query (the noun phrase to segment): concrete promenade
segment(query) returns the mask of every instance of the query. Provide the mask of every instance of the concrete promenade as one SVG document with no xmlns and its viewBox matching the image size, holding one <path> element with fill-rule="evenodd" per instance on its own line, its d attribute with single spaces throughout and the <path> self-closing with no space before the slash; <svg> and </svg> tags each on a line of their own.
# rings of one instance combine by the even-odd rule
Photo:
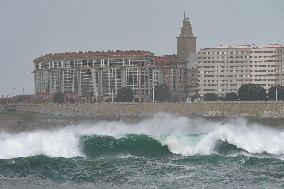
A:
<svg viewBox="0 0 284 189">
<path fill-rule="evenodd" d="M 33 112 L 42 113 L 55 116 L 62 117 L 111 117 L 136 116 L 150 116 L 155 113 L 161 112 L 177 114 L 187 116 L 223 117 L 234 117 L 238 116 L 260 118 L 284 118 L 284 102 L 229 102 L 217 101 L 215 102 L 200 102 L 188 104 L 189 103 L 106 103 L 84 104 L 75 105 L 71 104 L 59 105 L 61 104 L 27 104 L 17 105 L 17 111 Z"/>
</svg>

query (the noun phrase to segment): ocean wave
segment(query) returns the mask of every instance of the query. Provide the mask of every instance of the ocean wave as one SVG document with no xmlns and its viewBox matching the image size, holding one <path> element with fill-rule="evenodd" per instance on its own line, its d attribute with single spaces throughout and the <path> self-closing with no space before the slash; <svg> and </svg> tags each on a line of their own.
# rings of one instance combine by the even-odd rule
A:
<svg viewBox="0 0 284 189">
<path fill-rule="evenodd" d="M 82 143 L 82 149 L 85 155 L 89 157 L 110 157 L 114 156 L 119 157 L 125 157 L 125 153 L 133 156 L 126 156 L 127 157 L 131 157 L 135 156 L 142 157 L 159 157 L 172 154 L 171 153 L 166 146 L 162 146 L 160 142 L 146 135 L 128 135 L 121 138 L 116 138 L 109 136 L 90 136 L 86 137 L 86 136 L 81 139 Z"/>
<path fill-rule="evenodd" d="M 264 154 L 262 153 L 284 156 L 284 130 L 270 127 L 266 127 L 258 124 L 250 124 L 244 119 L 235 119 L 222 124 L 216 121 L 208 121 L 200 119 L 194 119 L 183 117 L 179 117 L 167 114 L 158 114 L 152 118 L 141 121 L 137 123 L 128 123 L 121 121 L 103 121 L 92 124 L 72 126 L 55 130 L 35 131 L 12 134 L 4 133 L 0 133 L 0 159 L 7 159 L 40 155 L 69 158 L 76 157 L 93 157 L 113 155 L 156 156 L 162 156 L 172 154 L 177 154 L 185 156 L 204 155 L 209 155 L 213 153 L 226 154 L 234 153 L 237 151 L 244 151 L 251 154 Z"/>
</svg>

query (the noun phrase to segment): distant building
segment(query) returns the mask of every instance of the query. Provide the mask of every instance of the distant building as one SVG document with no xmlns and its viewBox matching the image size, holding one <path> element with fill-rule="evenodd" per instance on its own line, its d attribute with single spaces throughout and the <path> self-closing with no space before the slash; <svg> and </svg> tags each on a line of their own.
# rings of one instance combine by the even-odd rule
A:
<svg viewBox="0 0 284 189">
<path fill-rule="evenodd" d="M 177 57 L 180 63 L 181 61 L 185 62 L 185 76 L 184 91 L 186 97 L 190 97 L 197 96 L 198 92 L 198 83 L 197 64 L 196 43 L 196 39 L 197 39 L 193 34 L 192 27 L 189 18 L 184 15 L 183 24 L 180 35 L 177 38 Z"/>
<path fill-rule="evenodd" d="M 4 104 L 4 105 L 8 104 L 23 103 L 31 103 L 36 101 L 36 99 L 34 95 L 17 95 L 15 96 L 10 96 L 12 97 L 7 96 L 7 97 L 2 96 L 2 98 L 0 98 L 0 104 Z"/>
<path fill-rule="evenodd" d="M 178 100 L 184 99 L 187 95 L 186 91 L 187 71 L 186 66 L 186 62 L 182 61 L 179 61 L 176 55 L 164 55 L 166 56 L 156 57 L 156 67 L 158 71 L 159 79 L 159 84 L 164 84 L 168 87 L 172 94 L 173 98 L 180 99 Z"/>
<path fill-rule="evenodd" d="M 192 56 L 195 56 L 196 52 L 196 38 L 197 37 L 193 36 L 192 27 L 188 17 L 184 16 L 186 15 L 184 13 L 183 25 L 181 29 L 181 33 L 180 34 L 178 38 L 177 36 L 177 55 L 179 60 L 186 61 L 190 61 L 188 60 L 192 58 Z"/>
<path fill-rule="evenodd" d="M 146 51 L 119 51 L 97 52 L 73 52 L 49 54 L 40 57 L 34 60 L 34 69 L 35 97 L 36 101 L 47 102 L 51 101 L 55 93 L 64 93 L 65 103 L 113 101 L 116 97 L 118 90 L 123 87 L 130 87 L 134 92 L 135 101 L 141 101 L 145 102 L 154 101 L 155 87 L 159 84 L 164 84 L 168 86 L 174 99 L 183 100 L 188 97 L 197 95 L 197 65 L 196 42 L 196 37 L 193 36 L 192 29 L 189 18 L 184 15 L 183 24 L 180 35 L 177 38 L 177 55 L 167 55 L 160 57 L 155 57 L 153 53 Z"/>
<path fill-rule="evenodd" d="M 111 101 L 116 97 L 118 90 L 123 87 L 129 87 L 134 91 L 135 101 L 151 101 L 152 99 L 154 87 L 157 85 L 158 79 L 157 71 L 155 68 L 155 59 L 153 53 L 146 51 L 109 51 L 107 52 L 78 52 L 49 54 L 40 57 L 34 60 L 34 70 L 35 92 L 37 96 L 46 99 L 51 99 L 54 94 L 58 92 L 64 93 L 68 103 L 69 102 L 88 102 Z"/>
<path fill-rule="evenodd" d="M 198 54 L 198 75 L 199 85 L 198 89 L 201 96 L 207 93 L 215 93 L 223 97 L 226 93 L 237 92 L 241 85 L 246 84 L 257 84 L 262 86 L 267 90 L 272 86 L 284 84 L 283 76 L 284 66 L 284 47 L 277 44 L 258 48 L 253 45 L 228 46 L 220 45 L 215 48 L 209 48 L 201 49 Z"/>
<path fill-rule="evenodd" d="M 166 56 L 156 57 L 156 68 L 158 71 L 158 83 L 160 84 L 164 84 L 168 86 L 172 94 L 172 97 L 177 100 L 184 100 L 188 97 L 190 97 L 197 96 L 198 92 L 197 77 L 198 76 L 197 71 L 197 67 L 188 67 L 188 62 L 178 60 L 177 56 L 175 55 L 164 55 Z"/>
<path fill-rule="evenodd" d="M 187 68 L 187 73 L 186 71 L 187 76 L 186 77 L 186 91 L 187 97 L 192 97 L 194 98 L 198 96 L 198 77 L 197 64 L 196 66 L 192 66 Z"/>
</svg>

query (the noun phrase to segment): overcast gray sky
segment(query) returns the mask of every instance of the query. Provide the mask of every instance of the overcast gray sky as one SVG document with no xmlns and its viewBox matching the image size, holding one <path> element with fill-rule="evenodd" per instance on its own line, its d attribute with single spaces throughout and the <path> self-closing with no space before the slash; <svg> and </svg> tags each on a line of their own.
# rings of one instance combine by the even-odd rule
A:
<svg viewBox="0 0 284 189">
<path fill-rule="evenodd" d="M 278 0 L 151 0 L 25 0 L 0 0 L 0 95 L 19 94 L 24 87 L 26 93 L 33 93 L 33 67 L 32 60 L 44 54 L 53 52 L 101 50 L 115 49 L 127 50 L 132 49 L 149 50 L 159 55 L 176 53 L 176 38 L 179 34 L 184 11 L 189 16 L 193 29 L 194 35 L 198 37 L 198 48 L 212 47 L 219 43 L 228 44 L 250 44 L 254 43 L 258 45 L 274 43 L 284 44 L 284 0 Z"/>
</svg>

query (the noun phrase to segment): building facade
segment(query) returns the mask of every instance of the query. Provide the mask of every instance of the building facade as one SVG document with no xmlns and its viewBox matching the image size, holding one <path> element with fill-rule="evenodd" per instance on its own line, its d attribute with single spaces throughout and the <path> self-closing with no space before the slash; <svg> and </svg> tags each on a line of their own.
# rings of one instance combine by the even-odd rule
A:
<svg viewBox="0 0 284 189">
<path fill-rule="evenodd" d="M 197 66 L 197 62 L 196 43 L 196 39 L 197 39 L 193 34 L 192 27 L 189 19 L 184 13 L 183 23 L 179 37 L 177 37 L 177 54 L 178 62 L 185 62 L 184 67 L 185 82 L 183 86 L 184 92 L 186 97 L 194 97 L 198 95 L 198 81 Z"/>
<path fill-rule="evenodd" d="M 158 80 L 158 72 L 155 68 L 155 59 L 153 53 L 146 51 L 110 51 L 106 52 L 80 52 L 49 54 L 40 57 L 34 60 L 34 72 L 35 94 L 44 98 L 51 98 L 53 94 L 59 92 L 65 94 L 68 100 L 86 102 L 111 101 L 115 98 L 119 89 L 123 87 L 130 87 L 134 92 L 134 97 L 136 101 L 151 101 L 152 99 L 154 88 L 157 84 Z"/>
<path fill-rule="evenodd" d="M 259 48 L 254 46 L 247 45 L 233 46 L 228 46 L 220 45 L 215 48 L 209 48 L 201 49 L 198 53 L 198 87 L 199 95 L 202 96 L 207 93 L 215 93 L 220 96 L 223 96 L 227 93 L 238 92 L 238 89 L 244 84 L 259 84 L 267 90 L 272 86 L 284 84 L 283 78 L 284 64 L 284 47 L 277 44 L 275 45 L 271 45 Z"/>
<path fill-rule="evenodd" d="M 159 73 L 159 84 L 164 84 L 168 87 L 171 92 L 172 96 L 172 98 L 177 100 L 181 100 L 187 97 L 186 85 L 187 79 L 187 75 L 186 62 L 182 61 L 179 61 L 176 55 L 164 55 L 166 56 L 156 57 L 156 67 Z"/>
<path fill-rule="evenodd" d="M 179 36 L 177 38 L 177 55 L 179 60 L 184 61 L 189 61 L 189 58 L 190 60 L 195 53 L 196 55 L 196 37 L 193 36 L 192 27 L 189 18 L 185 16 L 185 14 L 184 13 L 183 25 L 181 28 L 181 32 Z"/>
<path fill-rule="evenodd" d="M 183 100 L 188 97 L 197 95 L 197 66 L 196 39 L 193 35 L 191 24 L 188 17 L 184 16 L 180 34 L 177 38 L 177 55 L 167 55 L 160 57 L 155 57 L 153 53 L 148 51 L 119 51 L 97 52 L 72 52 L 49 54 L 40 57 L 34 60 L 34 78 L 36 98 L 43 102 L 50 102 L 55 93 L 64 93 L 65 103 L 113 101 L 116 97 L 118 90 L 123 87 L 127 87 L 133 90 L 135 101 L 141 101 L 145 102 L 154 101 L 155 91 L 155 87 L 159 84 L 164 84 L 168 86 L 174 99 L 179 100 Z"/>
</svg>

